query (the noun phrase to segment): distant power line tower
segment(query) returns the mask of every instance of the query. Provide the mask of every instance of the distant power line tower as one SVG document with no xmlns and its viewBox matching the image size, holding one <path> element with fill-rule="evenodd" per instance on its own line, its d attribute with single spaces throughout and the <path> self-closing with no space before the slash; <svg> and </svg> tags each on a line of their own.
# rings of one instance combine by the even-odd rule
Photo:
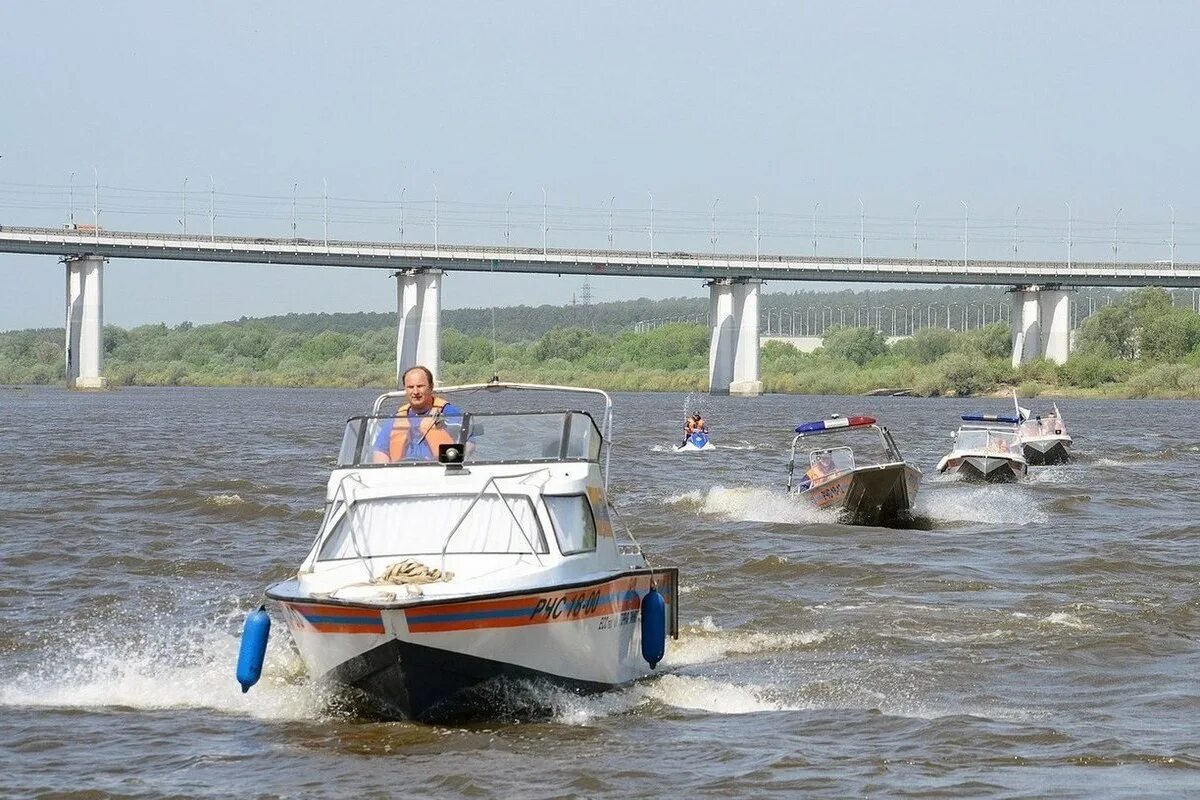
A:
<svg viewBox="0 0 1200 800">
<path fill-rule="evenodd" d="M 593 330 L 595 329 L 595 321 L 592 306 L 592 294 L 589 279 L 585 276 L 579 292 L 579 305 L 578 314 L 579 324 L 586 328 Z"/>
</svg>

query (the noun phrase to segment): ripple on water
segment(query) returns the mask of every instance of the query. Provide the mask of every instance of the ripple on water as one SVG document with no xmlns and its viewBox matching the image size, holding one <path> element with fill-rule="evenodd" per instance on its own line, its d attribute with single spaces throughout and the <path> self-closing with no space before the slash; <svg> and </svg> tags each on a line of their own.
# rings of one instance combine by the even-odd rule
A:
<svg viewBox="0 0 1200 800">
<path fill-rule="evenodd" d="M 916 509 L 934 532 L 841 526 L 782 489 L 791 423 L 837 409 L 879 415 L 925 469 L 935 464 L 959 415 L 979 400 L 778 396 L 712 399 L 706 414 L 719 432 L 714 452 L 677 457 L 650 448 L 675 432 L 681 395 L 619 394 L 612 492 L 650 556 L 681 567 L 683 629 L 654 676 L 618 690 L 585 697 L 539 685 L 511 688 L 514 706 L 537 714 L 458 729 L 366 720 L 341 696 L 310 680 L 282 625 L 275 628 L 261 684 L 244 696 L 233 677 L 241 618 L 270 575 L 292 574 L 305 553 L 345 417 L 370 407 L 375 391 L 128 389 L 102 396 L 28 391 L 29 414 L 4 416 L 0 518 L 0 577 L 0 714 L 16 723 L 0 749 L 12 795 L 144 792 L 176 796 L 309 796 L 329 787 L 370 797 L 414 786 L 442 794 L 525 796 L 549 785 L 566 794 L 629 796 L 657 784 L 682 794 L 744 796 L 981 796 L 1140 796 L 1147 785 L 1164 796 L 1189 796 L 1197 773 L 1197 550 L 1194 403 L 1063 401 L 1082 447 L 1068 466 L 1034 470 L 1022 485 L 994 487 L 945 482 L 926 472 Z M 84 404 L 92 410 L 93 454 L 49 452 L 48 432 L 67 428 Z M 53 741 L 60 766 L 35 767 L 30 752 Z M 163 441 L 161 419 L 192 419 Z M 491 397 L 480 393 L 471 405 L 490 412 Z M 95 788 L 78 776 L 110 776 Z"/>
</svg>

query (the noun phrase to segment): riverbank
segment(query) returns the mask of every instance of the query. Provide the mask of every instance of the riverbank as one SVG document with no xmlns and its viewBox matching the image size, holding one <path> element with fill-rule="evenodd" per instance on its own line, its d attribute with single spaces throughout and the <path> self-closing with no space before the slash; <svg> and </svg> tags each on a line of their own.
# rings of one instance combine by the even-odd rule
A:
<svg viewBox="0 0 1200 800">
<path fill-rule="evenodd" d="M 1012 332 L 1003 322 L 964 332 L 924 327 L 908 338 L 891 343 L 874 328 L 829 328 L 816 352 L 803 352 L 782 341 L 768 341 L 760 351 L 760 376 L 767 393 L 822 395 L 864 395 L 885 387 L 902 387 L 908 394 L 925 397 L 1008 394 L 1014 386 L 1022 396 L 1200 399 L 1200 314 L 1170 306 L 1165 293 L 1140 290 L 1121 303 L 1101 310 L 1085 322 L 1070 360 L 1061 365 L 1042 360 L 1011 367 Z M 308 328 L 250 320 L 201 326 L 146 325 L 128 330 L 108 325 L 104 332 L 104 374 L 113 386 L 155 386 L 385 388 L 395 386 L 395 329 L 389 326 L 350 331 L 318 327 L 329 320 L 316 318 Z M 493 374 L 512 381 L 595 386 L 616 391 L 681 392 L 707 391 L 710 333 L 702 323 L 674 323 L 646 331 L 605 334 L 579 327 L 554 328 L 533 341 L 500 341 L 447 328 L 442 333 L 439 384 L 486 382 Z M 62 329 L 0 332 L 0 384 L 64 384 Z"/>
<path fill-rule="evenodd" d="M 905 396 L 937 398 L 976 397 L 1002 399 L 1010 398 L 1015 388 L 1020 398 L 1071 399 L 1125 399 L 1200 400 L 1200 386 L 1148 389 L 1140 383 L 1115 383 L 1096 387 L 1054 386 L 1031 382 L 994 384 L 976 392 L 959 394 L 953 390 L 925 394 L 904 386 Z M 707 376 L 703 373 L 605 373 L 537 371 L 533 372 L 500 373 L 505 381 L 594 387 L 610 391 L 633 392 L 707 392 Z M 339 380 L 334 376 L 310 376 L 312 380 L 303 380 L 294 375 L 262 373 L 251 375 L 212 376 L 186 376 L 182 379 L 156 382 L 110 382 L 109 390 L 119 390 L 124 386 L 150 387 L 269 388 L 376 389 L 382 392 L 396 387 L 394 376 L 379 376 L 375 381 Z M 871 396 L 872 390 L 857 390 L 857 385 L 840 387 L 833 383 L 824 383 L 812 390 L 796 387 L 793 377 L 763 375 L 764 394 L 788 394 L 800 396 Z M 464 375 L 454 370 L 446 370 L 441 385 L 483 382 L 490 380 L 491 374 L 481 373 Z M 59 381 L 37 383 L 26 382 L 3 385 L 4 390 L 15 391 L 40 386 L 55 386 L 65 389 L 65 382 Z M 900 396 L 899 388 L 878 394 Z"/>
</svg>

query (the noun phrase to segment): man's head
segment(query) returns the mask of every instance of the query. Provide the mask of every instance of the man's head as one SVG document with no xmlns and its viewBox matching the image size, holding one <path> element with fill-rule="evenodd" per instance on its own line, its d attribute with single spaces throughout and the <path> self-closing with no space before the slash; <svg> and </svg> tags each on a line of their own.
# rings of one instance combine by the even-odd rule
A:
<svg viewBox="0 0 1200 800">
<path fill-rule="evenodd" d="M 692 418 L 697 421 L 701 419 L 701 414 L 697 411 L 692 414 Z"/>
<path fill-rule="evenodd" d="M 431 371 L 426 367 L 420 365 L 409 368 L 403 375 L 403 384 L 405 393 L 411 409 L 419 413 L 424 413 L 432 407 L 433 399 L 433 377 Z"/>
</svg>

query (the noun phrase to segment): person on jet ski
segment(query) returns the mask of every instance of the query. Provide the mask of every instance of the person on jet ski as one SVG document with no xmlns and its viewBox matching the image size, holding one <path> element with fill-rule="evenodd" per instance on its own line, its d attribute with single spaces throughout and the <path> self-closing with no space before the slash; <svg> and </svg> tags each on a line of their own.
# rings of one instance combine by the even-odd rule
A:
<svg viewBox="0 0 1200 800">
<path fill-rule="evenodd" d="M 696 411 L 691 416 L 685 420 L 685 431 L 682 446 L 686 445 L 688 440 L 692 434 L 697 432 L 708 433 L 708 426 L 701 416 L 700 412 Z"/>
</svg>

